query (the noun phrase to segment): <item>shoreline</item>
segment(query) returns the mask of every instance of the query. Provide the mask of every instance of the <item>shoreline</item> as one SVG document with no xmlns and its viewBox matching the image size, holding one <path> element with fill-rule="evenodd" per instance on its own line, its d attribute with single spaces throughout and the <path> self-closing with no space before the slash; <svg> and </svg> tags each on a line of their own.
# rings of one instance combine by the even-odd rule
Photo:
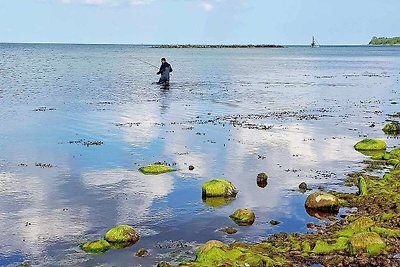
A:
<svg viewBox="0 0 400 267">
<path fill-rule="evenodd" d="M 216 240 L 210 240 L 199 248 L 196 252 L 196 259 L 191 262 L 182 263 L 177 266 L 187 267 L 222 266 L 308 266 L 321 263 L 324 267 L 334 266 L 400 266 L 400 147 L 395 147 L 387 153 L 386 146 L 384 150 L 374 150 L 358 149 L 358 144 L 370 139 L 366 138 L 353 147 L 358 151 L 369 158 L 362 161 L 366 165 L 361 171 L 349 173 L 347 178 L 343 182 L 342 187 L 358 187 L 358 193 L 346 193 L 335 191 L 326 192 L 337 198 L 340 208 L 349 209 L 337 219 L 337 213 L 325 212 L 320 210 L 306 211 L 311 215 L 321 220 L 318 224 L 307 223 L 307 228 L 311 230 L 306 233 L 277 233 L 270 236 L 267 240 L 250 244 L 236 241 L 231 244 L 226 244 Z M 373 172 L 377 170 L 384 171 L 384 175 L 375 176 Z M 158 266 L 162 267 L 174 266 L 162 261 Z M 390 117 L 400 117 L 400 113 L 398 113 Z M 382 129 L 387 134 L 385 130 L 389 124 Z M 321 219 L 329 219 L 328 223 Z M 374 139 L 379 142 L 384 142 Z"/>
<path fill-rule="evenodd" d="M 236 44 L 230 45 L 204 45 L 186 44 L 177 44 L 173 45 L 152 45 L 151 48 L 174 48 L 178 49 L 187 48 L 284 48 L 284 46 L 280 45 L 262 44 L 256 45 L 252 44 L 244 45 L 234 45 Z"/>
</svg>

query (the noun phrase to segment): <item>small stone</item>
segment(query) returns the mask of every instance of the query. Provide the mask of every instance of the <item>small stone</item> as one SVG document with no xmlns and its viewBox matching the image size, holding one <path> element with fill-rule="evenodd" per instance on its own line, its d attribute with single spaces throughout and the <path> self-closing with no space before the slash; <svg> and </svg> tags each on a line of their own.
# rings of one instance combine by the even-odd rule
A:
<svg viewBox="0 0 400 267">
<path fill-rule="evenodd" d="M 315 224 L 311 222 L 306 224 L 307 228 L 311 229 L 315 228 Z"/>
<path fill-rule="evenodd" d="M 193 171 L 194 170 L 194 166 L 192 165 L 190 165 L 189 168 L 190 171 Z"/>
<path fill-rule="evenodd" d="M 173 267 L 173 265 L 172 265 L 167 262 L 163 262 L 165 261 L 159 263 L 158 262 L 157 267 Z"/>
<path fill-rule="evenodd" d="M 268 177 L 266 173 L 259 173 L 257 176 L 257 185 L 262 188 L 265 188 L 267 186 L 268 182 Z"/>
<path fill-rule="evenodd" d="M 148 251 L 146 249 L 142 248 L 141 248 L 134 254 L 138 257 L 143 257 L 148 255 Z"/>
<path fill-rule="evenodd" d="M 230 235 L 233 234 L 237 233 L 237 230 L 235 228 L 231 227 L 225 227 L 227 228 L 223 228 L 218 231 L 220 231 Z"/>
<path fill-rule="evenodd" d="M 308 190 L 308 185 L 304 182 L 303 182 L 299 184 L 299 187 L 300 191 L 304 193 L 305 192 Z"/>
<path fill-rule="evenodd" d="M 275 220 L 271 220 L 269 223 L 274 226 L 280 224 L 280 222 Z"/>
</svg>

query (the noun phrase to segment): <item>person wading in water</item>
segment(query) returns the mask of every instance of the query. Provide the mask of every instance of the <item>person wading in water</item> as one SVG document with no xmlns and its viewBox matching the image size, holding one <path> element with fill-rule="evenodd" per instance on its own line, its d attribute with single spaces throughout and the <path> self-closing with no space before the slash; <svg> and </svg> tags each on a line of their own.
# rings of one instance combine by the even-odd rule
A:
<svg viewBox="0 0 400 267">
<path fill-rule="evenodd" d="M 161 76 L 158 82 L 158 84 L 168 85 L 169 83 L 170 76 L 170 72 L 172 72 L 173 71 L 171 65 L 167 62 L 165 58 L 162 58 L 161 61 L 161 65 L 159 70 L 157 73 L 157 75 L 160 75 L 161 73 Z"/>
</svg>

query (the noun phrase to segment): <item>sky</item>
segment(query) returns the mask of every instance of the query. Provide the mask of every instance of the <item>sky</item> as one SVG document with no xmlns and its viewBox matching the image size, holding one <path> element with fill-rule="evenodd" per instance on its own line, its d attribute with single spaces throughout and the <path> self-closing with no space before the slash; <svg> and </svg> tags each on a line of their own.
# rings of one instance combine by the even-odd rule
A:
<svg viewBox="0 0 400 267">
<path fill-rule="evenodd" d="M 0 42 L 9 42 L 90 43 L 149 44 L 281 44 L 310 44 L 313 34 L 321 44 L 367 44 L 373 36 L 400 36 L 400 20 L 398 19 L 400 8 L 400 0 L 196 0 L 0 0 Z"/>
</svg>

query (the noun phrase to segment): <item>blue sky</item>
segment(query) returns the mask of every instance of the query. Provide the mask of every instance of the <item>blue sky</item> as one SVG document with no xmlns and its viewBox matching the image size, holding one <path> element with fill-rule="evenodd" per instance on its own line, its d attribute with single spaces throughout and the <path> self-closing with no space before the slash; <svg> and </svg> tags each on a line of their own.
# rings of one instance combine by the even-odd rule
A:
<svg viewBox="0 0 400 267">
<path fill-rule="evenodd" d="M 313 34 L 323 44 L 366 44 L 372 36 L 400 36 L 400 20 L 398 19 L 400 8 L 400 0 L 225 0 L 0 0 L 0 42 L 54 42 L 77 43 L 133 43 L 137 44 L 174 43 L 261 43 L 284 44 L 308 44 Z"/>
</svg>

